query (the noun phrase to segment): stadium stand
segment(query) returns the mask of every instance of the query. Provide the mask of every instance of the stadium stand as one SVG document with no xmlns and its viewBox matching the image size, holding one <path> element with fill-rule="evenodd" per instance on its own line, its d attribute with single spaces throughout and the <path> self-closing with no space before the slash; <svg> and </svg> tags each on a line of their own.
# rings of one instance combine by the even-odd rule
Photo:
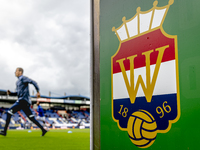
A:
<svg viewBox="0 0 200 150">
<path fill-rule="evenodd" d="M 73 95 L 73 96 L 56 97 L 52 97 L 42 96 L 38 99 L 32 95 L 31 98 L 33 105 L 38 101 L 42 104 L 47 104 L 52 107 L 49 107 L 44 109 L 45 119 L 46 123 L 50 129 L 51 128 L 55 129 L 58 128 L 89 128 L 90 126 L 90 111 L 89 107 L 90 101 L 88 97 L 80 96 Z M 16 129 L 25 129 L 37 128 L 26 116 L 22 110 L 13 115 L 11 119 L 11 121 L 9 125 L 9 128 Z M 9 107 L 5 107 L 8 106 L 4 104 L 8 104 L 12 105 L 17 99 L 16 97 L 7 96 L 5 90 L 0 90 L 0 128 L 3 128 L 5 124 L 6 116 L 6 111 L 7 113 Z M 37 113 L 36 108 L 32 108 L 32 111 L 35 116 L 37 116 Z M 72 109 L 66 109 L 69 108 L 74 108 L 72 107 L 76 108 L 76 110 Z M 82 108 L 82 106 L 87 106 L 87 108 Z M 39 123 L 43 124 L 40 120 Z M 63 105 L 65 106 L 67 107 L 63 107 Z M 56 104 L 56 106 L 53 105 Z"/>
</svg>

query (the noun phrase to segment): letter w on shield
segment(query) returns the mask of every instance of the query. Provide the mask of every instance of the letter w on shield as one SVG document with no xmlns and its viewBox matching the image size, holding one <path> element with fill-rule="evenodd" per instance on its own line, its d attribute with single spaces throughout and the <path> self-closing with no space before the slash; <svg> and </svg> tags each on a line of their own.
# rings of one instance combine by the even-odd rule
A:
<svg viewBox="0 0 200 150">
<path fill-rule="evenodd" d="M 150 73 L 150 55 L 154 50 L 147 51 L 142 53 L 142 55 L 145 55 L 146 67 L 146 87 L 145 85 L 141 75 L 140 74 L 136 83 L 136 86 L 134 86 L 135 81 L 134 80 L 134 60 L 137 56 L 138 55 L 134 55 L 127 57 L 130 63 L 130 84 L 128 80 L 123 61 L 127 58 L 120 59 L 115 62 L 119 63 L 126 86 L 130 99 L 130 100 L 132 104 L 136 102 L 135 101 L 138 90 L 140 83 L 142 88 L 147 101 L 147 102 L 151 102 L 152 97 L 155 85 L 159 71 L 161 63 L 165 49 L 169 47 L 169 45 L 167 45 L 156 49 L 155 51 L 158 51 L 158 55 L 154 71 L 152 81 L 149 80 L 151 80 Z"/>
</svg>

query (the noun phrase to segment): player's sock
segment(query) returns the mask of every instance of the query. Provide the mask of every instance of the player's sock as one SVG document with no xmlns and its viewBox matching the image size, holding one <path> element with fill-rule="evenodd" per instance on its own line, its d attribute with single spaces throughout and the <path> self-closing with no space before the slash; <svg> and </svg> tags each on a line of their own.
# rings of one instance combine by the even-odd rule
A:
<svg viewBox="0 0 200 150">
<path fill-rule="evenodd" d="M 46 123 L 45 125 L 47 129 L 48 132 L 49 130 L 49 128 Z"/>
<path fill-rule="evenodd" d="M 44 120 L 43 122 L 43 126 L 45 126 L 47 131 L 49 130 L 49 129 L 46 123 L 45 122 Z"/>
<path fill-rule="evenodd" d="M 4 136 L 6 136 L 8 125 L 9 127 L 10 120 L 12 115 L 8 112 L 7 115 L 6 123 L 4 129 L 4 131 L 0 132 L 4 134 Z M 1 135 L 2 135 L 2 134 L 1 133 Z"/>
<path fill-rule="evenodd" d="M 35 118 L 36 117 L 30 117 L 29 119 L 39 127 L 42 131 L 42 135 L 43 137 L 46 133 L 47 132 L 43 127 Z"/>
</svg>

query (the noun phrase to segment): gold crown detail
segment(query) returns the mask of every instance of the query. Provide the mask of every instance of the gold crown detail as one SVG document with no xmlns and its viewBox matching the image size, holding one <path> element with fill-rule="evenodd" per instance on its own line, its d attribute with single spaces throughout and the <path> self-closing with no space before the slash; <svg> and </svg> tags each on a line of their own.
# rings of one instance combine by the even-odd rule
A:
<svg viewBox="0 0 200 150">
<path fill-rule="evenodd" d="M 171 4 L 172 5 L 174 2 L 174 0 L 169 0 L 168 5 L 161 7 L 157 7 L 158 2 L 159 1 L 155 0 L 151 9 L 146 11 L 141 11 L 141 9 L 139 6 L 137 9 L 137 13 L 130 19 L 128 20 L 127 21 L 125 15 L 122 19 L 123 22 L 121 26 L 117 28 L 113 27 L 112 30 L 113 31 L 115 32 L 120 42 L 124 42 L 126 41 L 134 38 L 152 31 L 157 29 L 161 27 L 163 23 L 166 16 L 168 10 Z"/>
</svg>

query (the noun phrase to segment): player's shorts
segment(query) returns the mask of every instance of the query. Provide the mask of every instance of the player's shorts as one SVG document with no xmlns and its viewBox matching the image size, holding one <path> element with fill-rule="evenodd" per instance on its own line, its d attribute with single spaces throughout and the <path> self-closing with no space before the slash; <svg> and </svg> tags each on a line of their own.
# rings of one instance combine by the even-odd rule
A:
<svg viewBox="0 0 200 150">
<path fill-rule="evenodd" d="M 45 121 L 45 116 L 42 117 L 38 116 L 37 115 L 36 119 L 41 121 Z"/>
<path fill-rule="evenodd" d="M 25 100 L 20 100 L 19 102 L 15 102 L 12 107 L 8 110 L 8 113 L 12 115 L 16 113 L 18 111 L 23 110 L 23 111 L 26 115 L 28 118 L 33 117 L 35 116 L 33 115 L 31 109 L 30 108 L 30 104 Z"/>
</svg>

